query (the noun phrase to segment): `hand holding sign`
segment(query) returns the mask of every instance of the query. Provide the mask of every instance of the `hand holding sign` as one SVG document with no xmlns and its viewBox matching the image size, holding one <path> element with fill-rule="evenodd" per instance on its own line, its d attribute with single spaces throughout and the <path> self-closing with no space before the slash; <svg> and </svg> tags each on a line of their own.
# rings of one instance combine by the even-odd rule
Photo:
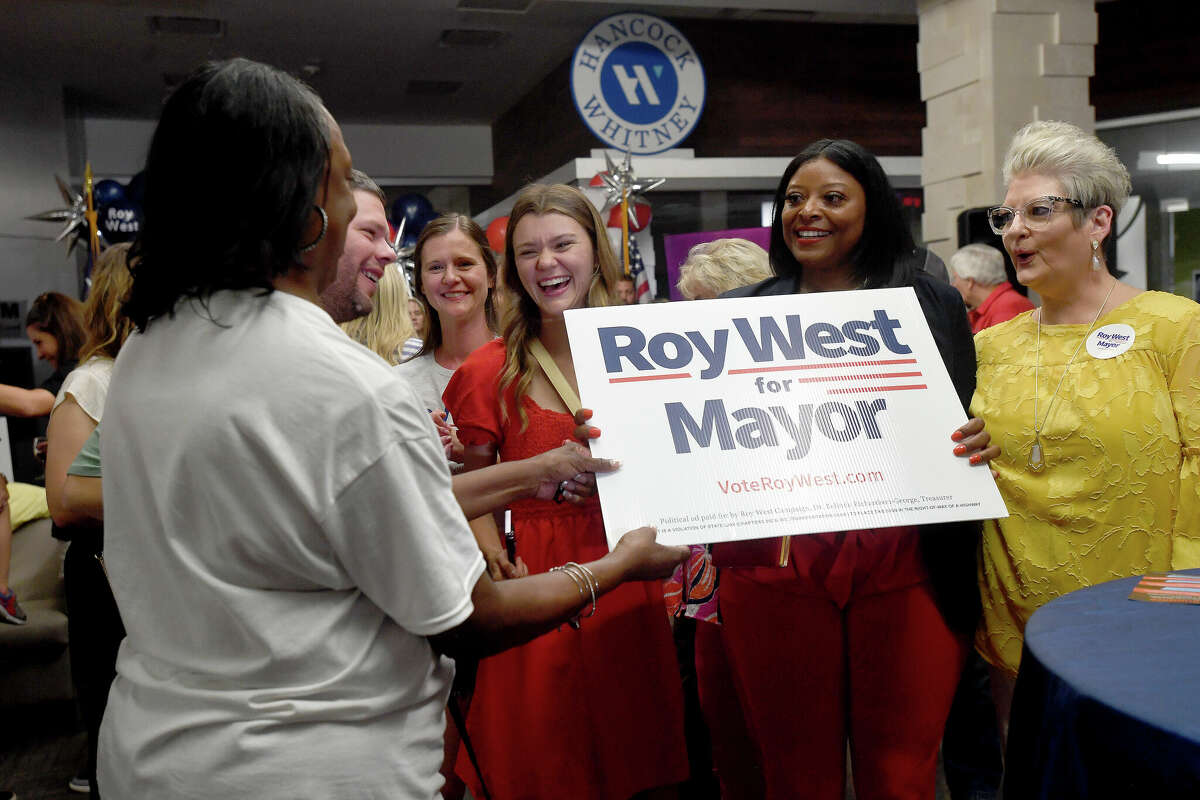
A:
<svg viewBox="0 0 1200 800">
<path fill-rule="evenodd" d="M 651 527 L 643 527 L 626 533 L 621 536 L 613 550 L 613 555 L 620 558 L 623 568 L 623 581 L 632 581 L 661 580 L 669 577 L 675 569 L 687 559 L 691 550 L 685 546 L 664 546 L 656 543 L 656 530 Z"/>
<path fill-rule="evenodd" d="M 951 438 L 956 444 L 953 450 L 955 456 L 967 458 L 969 463 L 974 466 L 988 463 L 1001 454 L 1001 448 L 997 445 L 990 445 L 991 439 L 990 435 L 985 429 L 985 422 L 981 419 L 974 417 L 952 433 Z M 993 477 L 998 477 L 998 473 L 992 469 Z"/>
<path fill-rule="evenodd" d="M 621 466 L 619 461 L 593 457 L 588 449 L 574 442 L 565 441 L 561 446 L 529 459 L 539 464 L 540 483 L 534 497 L 548 501 L 558 497 L 568 502 L 581 502 L 595 494 L 596 473 L 613 472 Z"/>
</svg>

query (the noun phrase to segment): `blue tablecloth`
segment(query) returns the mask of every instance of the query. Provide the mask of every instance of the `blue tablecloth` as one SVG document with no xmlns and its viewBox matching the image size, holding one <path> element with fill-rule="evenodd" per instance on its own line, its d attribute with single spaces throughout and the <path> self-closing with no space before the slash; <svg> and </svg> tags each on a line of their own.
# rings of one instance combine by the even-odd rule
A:
<svg viewBox="0 0 1200 800">
<path fill-rule="evenodd" d="M 1007 800 L 1098 798 L 1200 798 L 1200 606 L 1137 602 L 1127 599 L 1138 578 L 1128 578 L 1077 591 L 1047 604 L 1032 616 L 1025 633 L 1025 647 L 1014 697 L 1008 744 L 1004 795 Z"/>
</svg>

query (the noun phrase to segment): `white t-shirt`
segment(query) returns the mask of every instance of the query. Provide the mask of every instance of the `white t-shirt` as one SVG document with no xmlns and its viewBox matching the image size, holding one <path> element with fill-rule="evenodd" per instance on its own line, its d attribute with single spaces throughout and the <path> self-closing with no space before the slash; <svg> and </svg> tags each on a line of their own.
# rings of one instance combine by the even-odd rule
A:
<svg viewBox="0 0 1200 800">
<path fill-rule="evenodd" d="M 206 313 L 189 301 L 129 339 L 116 363 L 102 440 L 107 566 L 127 634 L 118 654 L 117 671 L 100 734 L 99 788 L 112 798 L 434 798 L 441 784 L 443 713 L 453 671 L 452 661 L 435 655 L 425 637 L 460 625 L 472 612 L 471 590 L 485 565 L 451 491 L 449 471 L 428 414 L 382 359 L 349 339 L 317 305 L 286 293 L 226 292 L 213 296 Z"/>
<path fill-rule="evenodd" d="M 98 423 L 102 418 L 114 364 L 113 360 L 105 357 L 93 356 L 70 372 L 65 379 L 55 399 L 52 409 L 57 409 L 69 394 L 86 414 L 94 421 Z"/>
<path fill-rule="evenodd" d="M 428 412 L 442 411 L 446 409 L 441 397 L 455 371 L 439 365 L 431 352 L 408 360 L 392 368 L 404 377 Z"/>
</svg>

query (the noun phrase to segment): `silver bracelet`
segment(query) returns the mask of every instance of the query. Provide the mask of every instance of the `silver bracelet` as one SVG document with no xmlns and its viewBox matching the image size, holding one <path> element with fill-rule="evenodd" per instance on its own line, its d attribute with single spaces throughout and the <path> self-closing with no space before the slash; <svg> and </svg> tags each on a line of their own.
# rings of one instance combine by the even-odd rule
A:
<svg viewBox="0 0 1200 800">
<path fill-rule="evenodd" d="M 591 608 L 589 612 L 586 616 L 589 618 L 595 615 L 596 609 L 597 592 L 599 584 L 591 570 L 573 561 L 569 561 L 564 564 L 564 568 L 576 571 L 586 580 L 591 597 Z"/>
<path fill-rule="evenodd" d="M 581 578 L 574 570 L 568 569 L 566 565 L 551 567 L 549 572 L 561 572 L 567 575 L 576 585 L 580 597 L 586 597 L 584 586 L 585 578 Z M 575 614 L 567 620 L 568 624 L 574 629 L 578 630 L 581 626 L 579 614 Z"/>
</svg>

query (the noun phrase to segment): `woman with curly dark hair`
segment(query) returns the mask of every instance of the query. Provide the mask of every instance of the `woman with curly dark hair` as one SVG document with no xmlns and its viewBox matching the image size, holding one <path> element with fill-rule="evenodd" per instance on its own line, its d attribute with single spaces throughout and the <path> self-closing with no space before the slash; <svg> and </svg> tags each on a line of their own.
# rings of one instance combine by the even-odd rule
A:
<svg viewBox="0 0 1200 800">
<path fill-rule="evenodd" d="M 166 102 L 147 155 L 144 227 L 133 249 L 133 288 L 125 310 L 138 327 L 117 360 L 103 426 L 105 558 L 125 630 L 100 737 L 99 789 L 115 797 L 343 797 L 432 799 L 441 786 L 443 712 L 457 656 L 486 654 L 550 631 L 623 581 L 665 576 L 687 553 L 655 544 L 652 530 L 633 531 L 605 557 L 526 580 L 493 584 L 463 516 L 491 509 L 478 498 L 492 494 L 497 503 L 554 489 L 560 480 L 597 466 L 582 456 L 496 491 L 480 485 L 457 496 L 432 424 L 408 385 L 377 355 L 349 339 L 319 303 L 336 276 L 348 229 L 356 213 L 351 160 L 339 128 L 314 92 L 287 74 L 262 64 L 236 59 L 204 66 L 184 80 Z M 197 236 L 196 221 L 214 221 Z"/>
</svg>

